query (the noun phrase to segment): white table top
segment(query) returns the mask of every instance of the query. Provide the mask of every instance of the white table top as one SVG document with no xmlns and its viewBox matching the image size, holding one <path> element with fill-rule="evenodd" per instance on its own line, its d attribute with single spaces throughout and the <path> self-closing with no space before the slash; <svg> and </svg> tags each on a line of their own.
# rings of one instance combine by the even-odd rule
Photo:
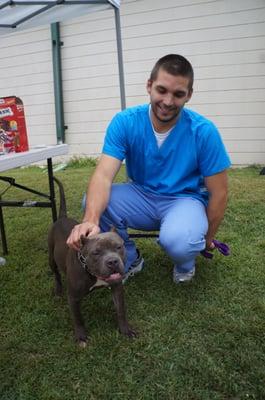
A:
<svg viewBox="0 0 265 400">
<path fill-rule="evenodd" d="M 67 154 L 68 152 L 68 144 L 58 144 L 60 145 L 46 146 L 37 146 L 32 148 L 25 152 L 17 153 L 12 152 L 8 154 L 0 155 L 0 172 L 19 167 L 27 165 L 50 158 Z"/>
</svg>

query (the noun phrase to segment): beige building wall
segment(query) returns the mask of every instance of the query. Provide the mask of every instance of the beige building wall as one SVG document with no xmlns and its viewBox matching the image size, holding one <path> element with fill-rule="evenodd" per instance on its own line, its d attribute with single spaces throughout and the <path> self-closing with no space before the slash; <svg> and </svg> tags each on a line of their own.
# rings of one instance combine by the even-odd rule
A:
<svg viewBox="0 0 265 400">
<path fill-rule="evenodd" d="M 51 144 L 56 143 L 53 80 L 52 63 L 51 44 L 49 28 L 34 29 L 14 34 L 0 37 L 0 52 L 1 56 L 0 69 L 0 97 L 14 95 L 21 98 L 25 107 L 26 120 L 30 143 L 31 145 L 42 144 Z"/>
<path fill-rule="evenodd" d="M 156 59 L 168 53 L 179 53 L 185 56 L 192 62 L 195 72 L 194 94 L 189 107 L 213 120 L 218 127 L 234 164 L 265 164 L 265 0 L 162 0 L 122 0 L 121 17 L 127 107 L 149 101 L 144 87 L 150 71 Z M 63 76 L 66 132 L 66 141 L 70 146 L 70 154 L 97 156 L 100 152 L 106 127 L 110 119 L 120 108 L 114 12 L 109 10 L 67 22 L 61 24 Z M 30 144 L 56 143 L 50 31 L 49 26 L 1 38 L 0 47 L 1 54 L 0 75 L 1 96 L 16 95 L 22 98 L 25 105 Z"/>
</svg>

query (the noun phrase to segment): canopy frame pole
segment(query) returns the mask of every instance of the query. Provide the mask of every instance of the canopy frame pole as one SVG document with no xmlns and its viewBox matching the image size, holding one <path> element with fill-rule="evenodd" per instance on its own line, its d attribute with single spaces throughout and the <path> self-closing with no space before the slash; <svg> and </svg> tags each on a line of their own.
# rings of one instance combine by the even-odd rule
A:
<svg viewBox="0 0 265 400">
<path fill-rule="evenodd" d="M 119 78 L 120 94 L 121 108 L 122 110 L 126 108 L 126 100 L 125 87 L 124 70 L 123 57 L 122 46 L 121 29 L 120 16 L 120 12 L 119 8 L 115 7 L 114 6 L 115 16 L 116 37 L 117 49 L 118 60 Z"/>
<path fill-rule="evenodd" d="M 57 144 L 61 144 L 65 142 L 65 130 L 67 127 L 65 126 L 64 117 L 63 89 L 62 78 L 62 72 L 61 51 L 61 47 L 63 44 L 60 39 L 60 26 L 59 21 L 55 23 L 51 24 L 52 48 L 53 72 L 53 79 L 55 102 L 55 108 L 56 126 Z"/>
</svg>

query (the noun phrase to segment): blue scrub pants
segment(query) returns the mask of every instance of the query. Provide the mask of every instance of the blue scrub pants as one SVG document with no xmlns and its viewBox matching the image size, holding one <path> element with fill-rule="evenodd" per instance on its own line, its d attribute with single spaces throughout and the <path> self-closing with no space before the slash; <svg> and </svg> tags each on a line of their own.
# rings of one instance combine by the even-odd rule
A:
<svg viewBox="0 0 265 400">
<path fill-rule="evenodd" d="M 126 228 L 131 228 L 144 231 L 159 231 L 159 237 L 158 242 L 171 259 L 174 264 L 180 272 L 187 272 L 194 268 L 196 256 L 205 248 L 205 236 L 208 229 L 208 223 L 205 206 L 199 200 L 189 197 L 184 197 L 178 198 L 171 196 L 165 196 L 148 193 L 144 191 L 133 183 L 126 183 L 122 184 L 113 184 L 108 205 L 101 217 L 100 222 L 101 231 L 109 231 L 111 226 L 115 226 L 118 232 L 124 241 L 127 253 L 126 272 L 129 267 L 137 258 L 137 254 L 134 241 L 130 239 Z"/>
</svg>

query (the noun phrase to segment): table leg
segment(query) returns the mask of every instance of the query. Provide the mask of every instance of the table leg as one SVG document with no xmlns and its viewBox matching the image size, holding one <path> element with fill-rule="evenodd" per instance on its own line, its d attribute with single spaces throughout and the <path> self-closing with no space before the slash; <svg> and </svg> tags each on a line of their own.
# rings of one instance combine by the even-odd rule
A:
<svg viewBox="0 0 265 400">
<path fill-rule="evenodd" d="M 54 223 L 57 219 L 57 214 L 55 196 L 55 192 L 54 185 L 53 174 L 52 159 L 50 158 L 47 159 L 48 175 L 49 182 L 50 198 L 52 211 L 52 215 L 53 221 Z"/>
<path fill-rule="evenodd" d="M 1 237 L 3 253 L 5 255 L 9 254 L 8 253 L 7 243 L 6 238 L 4 222 L 3 215 L 2 207 L 0 204 L 0 225 Z M 0 200 L 1 202 L 1 198 L 0 196 Z"/>
</svg>

